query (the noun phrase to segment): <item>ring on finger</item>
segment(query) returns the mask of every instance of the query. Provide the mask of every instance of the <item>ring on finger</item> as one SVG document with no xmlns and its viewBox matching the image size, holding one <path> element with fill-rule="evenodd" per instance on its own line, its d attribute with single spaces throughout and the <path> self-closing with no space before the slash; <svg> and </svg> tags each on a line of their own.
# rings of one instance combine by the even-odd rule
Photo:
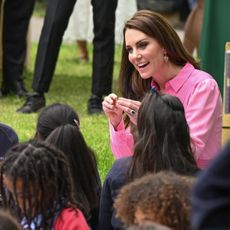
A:
<svg viewBox="0 0 230 230">
<path fill-rule="evenodd" d="M 136 115 L 136 111 L 135 110 L 131 110 L 130 112 L 132 116 L 135 116 Z"/>
</svg>

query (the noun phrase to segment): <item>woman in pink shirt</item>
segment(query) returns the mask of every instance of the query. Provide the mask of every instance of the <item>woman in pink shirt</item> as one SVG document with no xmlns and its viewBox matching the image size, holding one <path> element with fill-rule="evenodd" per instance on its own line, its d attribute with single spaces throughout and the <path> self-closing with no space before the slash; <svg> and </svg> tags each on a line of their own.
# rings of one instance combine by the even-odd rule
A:
<svg viewBox="0 0 230 230">
<path fill-rule="evenodd" d="M 135 129 L 140 102 L 147 91 L 152 87 L 161 92 L 177 96 L 183 104 L 190 130 L 192 148 L 199 168 L 205 168 L 218 152 L 221 147 L 222 109 L 222 104 L 221 95 L 216 81 L 207 73 L 199 70 L 199 65 L 196 61 L 184 48 L 176 32 L 164 18 L 158 14 L 151 11 L 141 10 L 134 14 L 132 18 L 126 22 L 124 29 L 124 39 L 120 72 L 119 78 L 122 97 L 119 97 L 113 93 L 104 98 L 103 105 L 103 109 L 110 122 L 110 130 L 112 151 L 116 158 L 132 155 L 135 138 Z"/>
</svg>

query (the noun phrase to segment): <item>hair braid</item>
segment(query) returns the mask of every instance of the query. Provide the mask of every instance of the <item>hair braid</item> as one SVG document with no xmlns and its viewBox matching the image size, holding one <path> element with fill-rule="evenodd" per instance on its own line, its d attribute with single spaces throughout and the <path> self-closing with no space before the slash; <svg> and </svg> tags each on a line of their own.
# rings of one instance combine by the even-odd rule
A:
<svg viewBox="0 0 230 230">
<path fill-rule="evenodd" d="M 17 210 L 17 214 L 21 219 L 23 214 L 30 222 L 38 213 L 42 215 L 42 222 L 40 227 L 44 227 L 52 223 L 51 219 L 58 210 L 60 210 L 69 205 L 77 207 L 78 206 L 73 197 L 73 189 L 71 175 L 69 171 L 68 161 L 64 154 L 60 150 L 56 149 L 45 143 L 23 143 L 17 145 L 11 149 L 6 156 L 6 158 L 2 165 L 1 172 L 1 191 L 3 195 L 4 206 L 12 208 Z M 20 210 L 16 191 L 18 179 L 22 181 L 23 205 L 23 210 Z M 12 181 L 14 189 L 13 194 L 5 191 L 3 183 L 3 175 L 7 176 Z"/>
</svg>

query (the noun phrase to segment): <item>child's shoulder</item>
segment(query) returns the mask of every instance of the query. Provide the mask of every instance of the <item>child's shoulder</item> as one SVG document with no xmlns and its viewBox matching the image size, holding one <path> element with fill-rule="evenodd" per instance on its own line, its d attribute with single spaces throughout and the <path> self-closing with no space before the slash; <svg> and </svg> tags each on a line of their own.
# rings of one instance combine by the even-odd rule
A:
<svg viewBox="0 0 230 230">
<path fill-rule="evenodd" d="M 88 230 L 90 229 L 82 213 L 79 209 L 69 208 L 64 208 L 58 216 L 55 222 L 54 226 L 54 230 Z"/>
</svg>

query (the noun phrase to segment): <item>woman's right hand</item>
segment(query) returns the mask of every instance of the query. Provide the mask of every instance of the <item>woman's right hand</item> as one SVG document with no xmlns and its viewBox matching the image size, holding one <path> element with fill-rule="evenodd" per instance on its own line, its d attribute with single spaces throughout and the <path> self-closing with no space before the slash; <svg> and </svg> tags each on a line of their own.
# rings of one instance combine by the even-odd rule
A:
<svg viewBox="0 0 230 230">
<path fill-rule="evenodd" d="M 109 119 L 114 128 L 116 129 L 116 128 L 120 123 L 122 119 L 122 115 L 123 113 L 122 109 L 121 109 L 116 106 L 116 102 L 118 98 L 118 96 L 116 94 L 112 93 L 110 94 L 104 98 L 104 101 L 102 102 L 103 110 L 105 114 Z"/>
</svg>

